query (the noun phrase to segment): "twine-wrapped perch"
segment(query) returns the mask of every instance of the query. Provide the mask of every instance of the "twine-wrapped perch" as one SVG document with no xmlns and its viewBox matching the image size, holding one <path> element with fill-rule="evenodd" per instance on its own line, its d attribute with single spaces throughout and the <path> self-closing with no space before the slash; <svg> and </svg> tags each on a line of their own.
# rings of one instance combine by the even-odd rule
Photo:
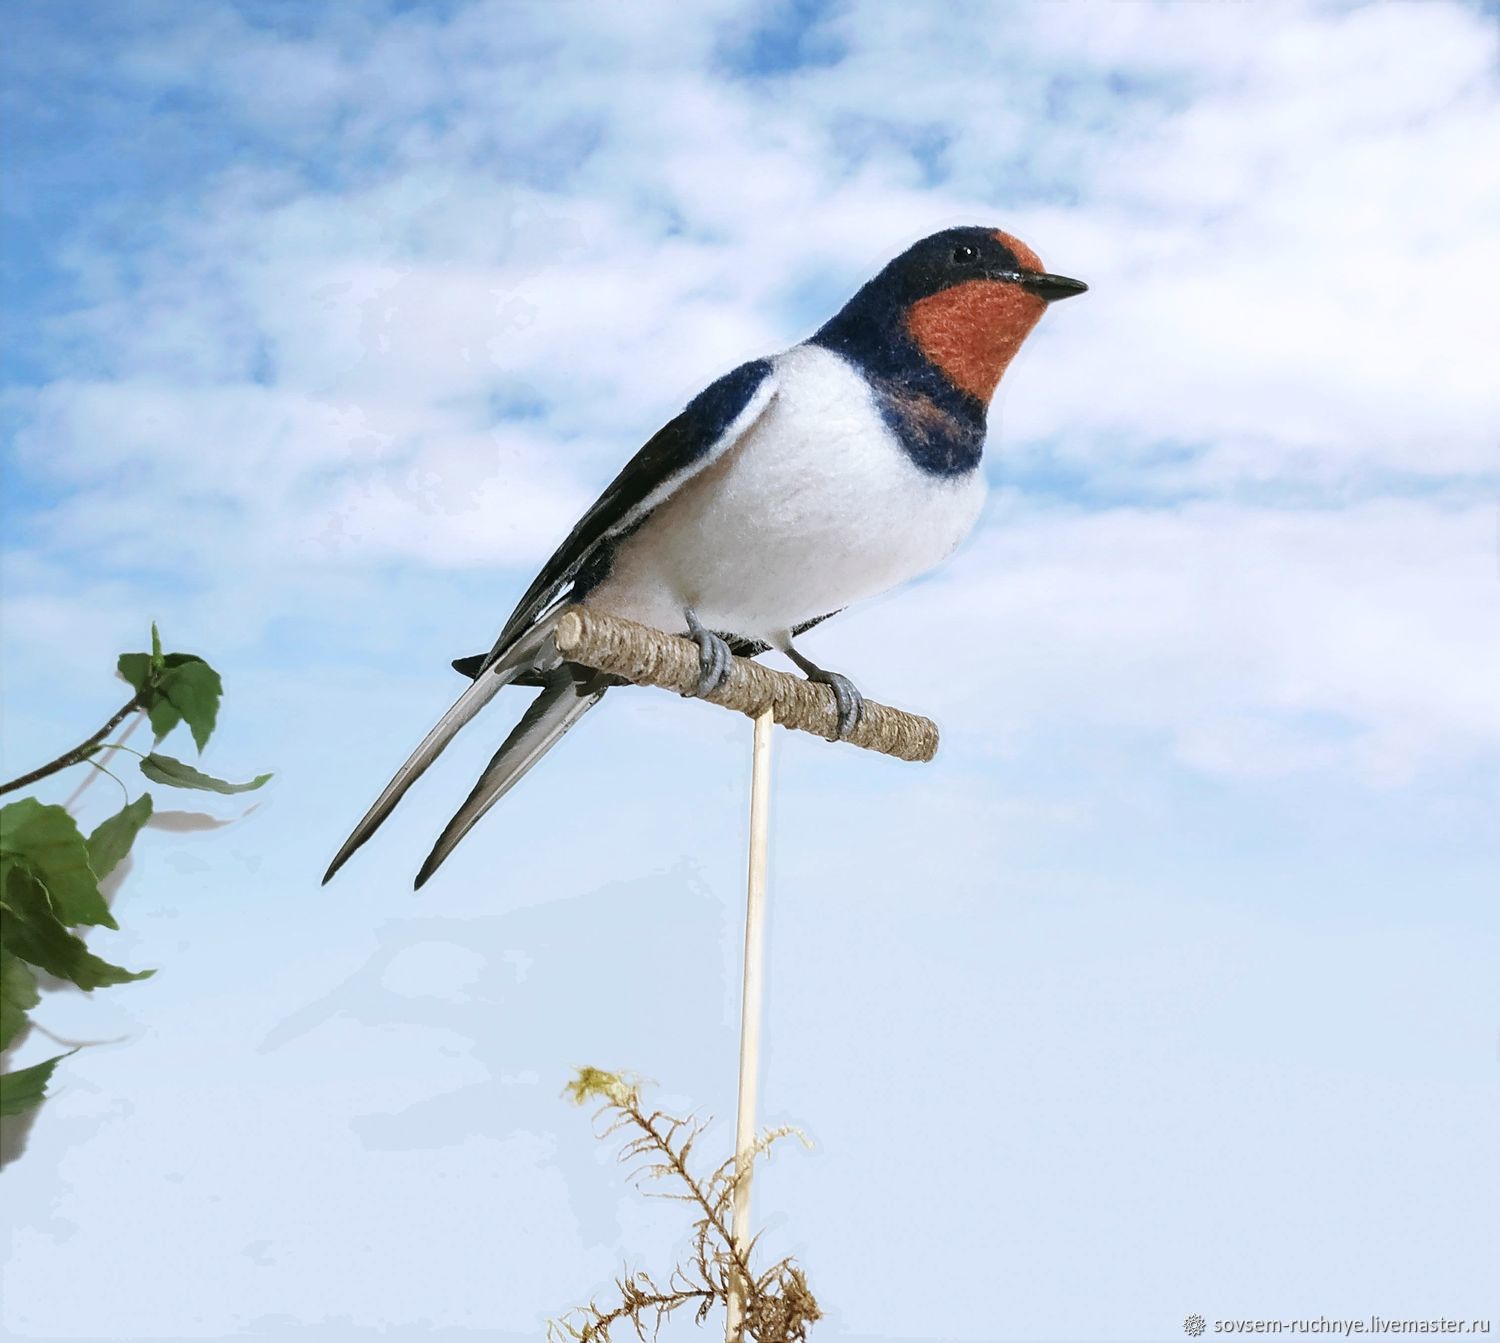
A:
<svg viewBox="0 0 1500 1343">
<path fill-rule="evenodd" d="M 553 635 L 557 649 L 564 658 L 625 679 L 686 695 L 694 692 L 699 676 L 699 649 L 694 641 L 575 604 L 561 612 Z M 710 702 L 755 718 L 769 706 L 778 724 L 836 741 L 839 705 L 830 687 L 763 666 L 747 658 L 733 657 L 725 684 L 705 697 Z M 938 748 L 938 728 L 930 719 L 866 700 L 861 721 L 846 740 L 853 745 L 912 762 L 930 762 Z"/>
</svg>

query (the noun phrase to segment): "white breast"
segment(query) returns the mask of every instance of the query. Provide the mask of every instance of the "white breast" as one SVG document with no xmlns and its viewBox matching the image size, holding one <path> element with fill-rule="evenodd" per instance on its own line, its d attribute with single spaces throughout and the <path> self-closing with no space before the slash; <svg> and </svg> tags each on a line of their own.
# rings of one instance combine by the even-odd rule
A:
<svg viewBox="0 0 1500 1343">
<path fill-rule="evenodd" d="M 691 605 L 707 627 L 777 643 L 795 625 L 899 585 L 940 563 L 973 528 L 986 491 L 980 470 L 961 478 L 936 477 L 917 468 L 886 426 L 861 375 L 839 356 L 816 346 L 800 345 L 775 358 L 778 394 L 751 430 L 725 456 L 682 486 L 619 546 L 611 574 L 587 600 L 606 610 L 670 630 L 684 629 L 683 608 Z"/>
</svg>

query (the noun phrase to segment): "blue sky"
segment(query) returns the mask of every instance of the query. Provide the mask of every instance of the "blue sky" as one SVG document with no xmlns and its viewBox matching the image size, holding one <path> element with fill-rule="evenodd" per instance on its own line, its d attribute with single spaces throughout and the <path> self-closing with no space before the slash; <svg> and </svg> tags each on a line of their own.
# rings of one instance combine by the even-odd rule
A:
<svg viewBox="0 0 1500 1343">
<path fill-rule="evenodd" d="M 13 5 L 5 50 L 3 658 L 6 774 L 56 753 L 118 705 L 108 668 L 152 621 L 224 670 L 227 706 L 207 763 L 224 774 L 277 771 L 264 794 L 146 832 L 99 951 L 157 977 L 95 996 L 52 994 L 41 1018 L 58 1035 L 108 1041 L 71 1058 L 5 1184 L 10 1236 L 0 1320 L 14 1338 L 525 1338 L 629 1264 L 665 1264 L 680 1240 L 674 1209 L 641 1204 L 558 1093 L 576 1063 L 632 1068 L 659 1079 L 669 1102 L 732 1115 L 748 723 L 658 694 L 615 695 L 413 895 L 409 878 L 509 720 L 475 726 L 331 888 L 315 883 L 346 829 L 458 688 L 446 660 L 487 646 L 533 569 L 628 454 L 711 376 L 802 338 L 892 253 L 937 227 L 993 222 L 1093 289 L 1047 318 L 1005 379 L 985 460 L 993 492 L 977 534 L 940 573 L 820 628 L 807 650 L 883 700 L 933 713 L 945 732 L 938 762 L 919 769 L 784 735 L 778 740 L 765 1119 L 803 1125 L 817 1150 L 780 1155 L 756 1189 L 776 1252 L 796 1252 L 829 1313 L 821 1336 L 855 1339 L 1132 1339 L 1175 1335 L 1188 1311 L 1216 1317 L 1493 1315 L 1500 1017 L 1494 970 L 1500 720 L 1495 521 L 1500 184 L 1490 164 L 1499 106 L 1493 12 L 1461 5 L 708 5 Z M 86 824 L 114 805 L 107 780 L 79 802 Z"/>
</svg>

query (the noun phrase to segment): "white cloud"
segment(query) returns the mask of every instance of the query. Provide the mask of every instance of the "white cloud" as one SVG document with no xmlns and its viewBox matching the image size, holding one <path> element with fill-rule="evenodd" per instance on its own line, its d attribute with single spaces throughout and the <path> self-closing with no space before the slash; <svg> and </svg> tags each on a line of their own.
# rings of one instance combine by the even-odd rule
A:
<svg viewBox="0 0 1500 1343">
<path fill-rule="evenodd" d="M 346 19 L 291 37 L 216 11 L 130 48 L 120 66 L 141 90 L 199 90 L 267 149 L 154 211 L 154 233 L 126 251 L 80 233 L 71 254 L 89 303 L 54 330 L 76 350 L 72 373 L 32 393 L 14 393 L 20 462 L 57 491 L 34 562 L 175 569 L 240 595 L 294 583 L 306 602 L 362 558 L 454 566 L 535 564 L 636 444 L 706 380 L 735 362 L 794 340 L 904 240 L 957 219 L 996 218 L 1095 289 L 1046 321 L 1002 392 L 995 469 L 1028 479 L 1057 468 L 1108 494 L 1206 502 L 1182 514 L 1016 512 L 936 588 L 998 609 L 997 628 L 1039 615 L 991 580 L 1000 571 L 1091 614 L 1088 637 L 1053 616 L 1036 641 L 1089 661 L 1112 639 L 1134 640 L 1152 671 L 1136 696 L 1098 700 L 1118 727 L 1172 721 L 1181 756 L 1198 764 L 1336 760 L 1401 771 L 1491 718 L 1445 657 L 1417 666 L 1415 650 L 1461 624 L 1450 595 L 1469 581 L 1444 539 L 1494 473 L 1495 384 L 1477 351 L 1494 340 L 1500 281 L 1484 255 L 1500 211 L 1500 182 L 1475 170 L 1498 105 L 1487 25 L 1458 7 L 1297 8 L 1098 6 L 1080 27 L 1074 7 L 956 11 L 940 26 L 913 12 L 845 10 L 822 27 L 829 62 L 768 77 L 713 70 L 737 11 L 581 28 L 556 11 L 472 4 L 446 20 L 420 12 L 383 27 Z M 1317 710 L 1369 715 L 1352 740 L 1313 743 L 1306 725 L 1265 719 Z M 1281 670 L 1222 708 L 1206 711 L 1224 677 L 1264 657 Z M 1382 620 L 1358 584 L 1378 572 L 1402 652 L 1388 667 L 1376 651 Z M 1347 511 L 1348 500 L 1394 497 L 1418 481 L 1434 502 Z M 1377 57 L 1420 46 L 1425 58 L 1376 77 Z M 1331 644 L 1320 609 L 1365 622 Z M 1290 494 L 1305 512 L 1282 518 L 1255 502 Z M 1277 601 L 1256 597 L 1258 581 L 1294 589 Z M 1151 648 L 1188 654 L 1165 670 Z M 1400 718 L 1424 694 L 1437 708 Z"/>
<path fill-rule="evenodd" d="M 1229 776 L 1272 777 L 1305 770 L 1335 770 L 1376 785 L 1404 783 L 1420 772 L 1500 759 L 1500 703 L 1493 686 L 1500 655 L 1500 587 L 1495 574 L 1496 520 L 1492 509 L 1391 501 L 1338 509 L 1293 511 L 1204 502 L 1176 510 L 1036 510 L 1012 496 L 998 501 L 996 522 L 939 577 L 814 636 L 833 666 L 870 667 L 897 700 L 935 711 L 957 738 L 1009 754 L 1037 750 L 1059 735 L 1122 734 L 1162 749 L 1190 768 Z"/>
</svg>

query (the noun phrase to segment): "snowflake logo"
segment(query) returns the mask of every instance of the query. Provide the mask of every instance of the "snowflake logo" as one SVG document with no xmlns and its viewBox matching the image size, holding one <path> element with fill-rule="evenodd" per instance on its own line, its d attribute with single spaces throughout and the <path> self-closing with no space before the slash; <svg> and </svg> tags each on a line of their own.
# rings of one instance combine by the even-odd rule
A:
<svg viewBox="0 0 1500 1343">
<path fill-rule="evenodd" d="M 1186 1317 L 1183 1327 L 1186 1334 L 1195 1339 L 1205 1333 L 1206 1323 L 1203 1316 L 1195 1313 Z"/>
</svg>

